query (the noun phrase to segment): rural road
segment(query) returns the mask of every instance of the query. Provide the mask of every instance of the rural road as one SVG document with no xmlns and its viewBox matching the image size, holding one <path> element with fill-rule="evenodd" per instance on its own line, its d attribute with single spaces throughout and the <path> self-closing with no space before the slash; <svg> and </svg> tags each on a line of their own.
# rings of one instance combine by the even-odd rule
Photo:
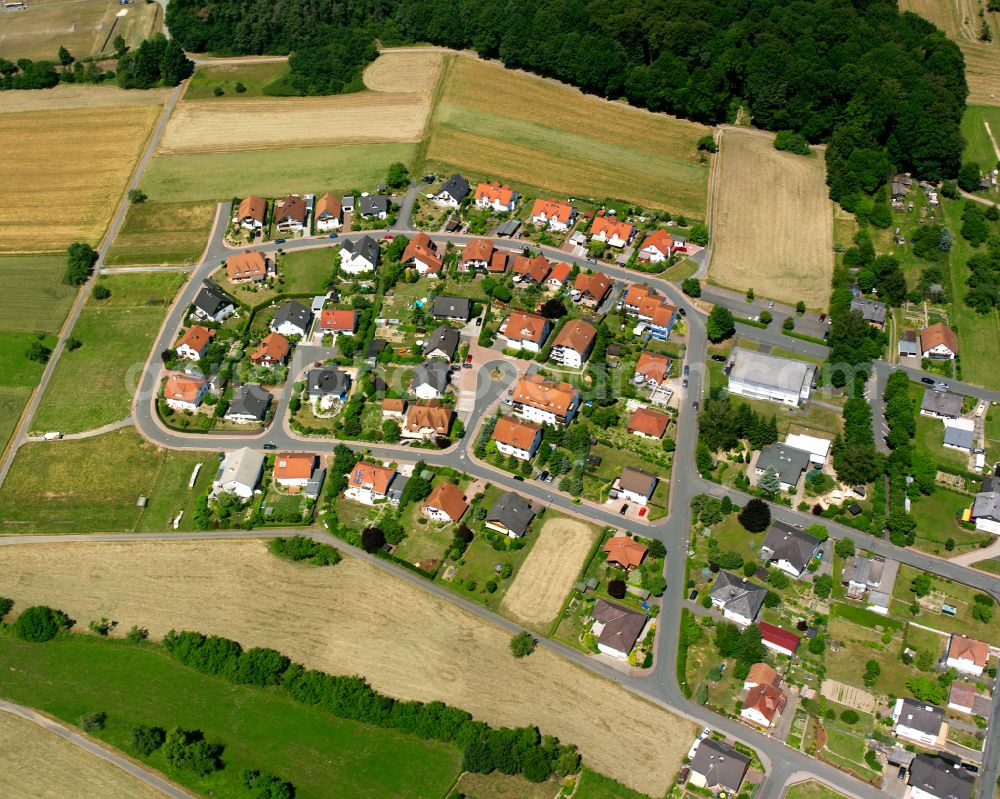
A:
<svg viewBox="0 0 1000 799">
<path fill-rule="evenodd" d="M 197 799 L 197 795 L 190 793 L 135 761 L 57 721 L 30 708 L 6 701 L 0 699 L 0 712 L 5 712 L 29 721 L 94 756 L 111 764 L 166 796 L 172 799 Z"/>
</svg>

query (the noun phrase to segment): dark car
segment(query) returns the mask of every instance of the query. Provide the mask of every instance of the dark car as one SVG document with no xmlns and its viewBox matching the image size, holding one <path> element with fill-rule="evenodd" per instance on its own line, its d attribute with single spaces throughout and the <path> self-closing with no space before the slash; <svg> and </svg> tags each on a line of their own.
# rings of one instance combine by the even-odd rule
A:
<svg viewBox="0 0 1000 799">
<path fill-rule="evenodd" d="M 689 594 L 688 599 L 692 601 L 694 601 L 697 597 L 699 593 L 698 589 L 693 589 Z"/>
<path fill-rule="evenodd" d="M 693 405 L 693 410 L 696 412 L 700 411 L 699 410 L 699 402 L 694 400 Z"/>
<path fill-rule="evenodd" d="M 906 766 L 900 766 L 897 774 L 897 778 L 901 780 L 905 780 L 907 775 L 907 770 Z"/>
<path fill-rule="evenodd" d="M 922 377 L 921 382 L 928 385 L 934 385 L 935 381 L 933 378 L 926 377 Z"/>
<path fill-rule="evenodd" d="M 537 479 L 544 482 L 550 473 L 546 470 L 539 473 Z"/>
<path fill-rule="evenodd" d="M 263 449 L 268 450 L 276 450 L 277 448 L 276 444 L 272 442 L 268 442 L 263 445 Z"/>
<path fill-rule="evenodd" d="M 282 244 L 286 243 L 286 239 L 282 238 L 277 238 L 279 239 L 275 239 L 275 244 Z"/>
<path fill-rule="evenodd" d="M 725 363 L 726 357 L 722 355 L 716 354 L 711 355 L 711 359 L 718 362 Z"/>
<path fill-rule="evenodd" d="M 620 509 L 619 512 L 620 515 L 624 515 L 628 510 L 629 506 L 628 504 L 623 504 Z"/>
<path fill-rule="evenodd" d="M 514 475 L 516 476 L 513 476 L 513 480 L 519 482 L 524 482 L 524 480 L 523 476 L 518 475 Z"/>
<path fill-rule="evenodd" d="M 689 366 L 690 365 L 685 365 L 683 368 L 683 374 L 684 376 L 688 376 L 690 371 Z"/>
<path fill-rule="evenodd" d="M 482 317 L 478 317 L 476 320 L 476 325 L 477 327 L 481 327 L 483 321 Z"/>
<path fill-rule="evenodd" d="M 687 388 L 688 386 L 688 382 L 687 378 L 683 378 L 685 379 L 682 379 L 682 388 Z"/>
</svg>

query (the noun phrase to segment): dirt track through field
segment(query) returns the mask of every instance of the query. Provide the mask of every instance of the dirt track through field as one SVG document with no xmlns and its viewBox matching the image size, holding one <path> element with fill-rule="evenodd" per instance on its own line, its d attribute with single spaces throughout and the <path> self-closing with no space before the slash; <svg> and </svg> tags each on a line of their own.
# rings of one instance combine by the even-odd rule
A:
<svg viewBox="0 0 1000 799">
<path fill-rule="evenodd" d="M 580 521 L 564 518 L 550 518 L 540 528 L 538 540 L 527 557 L 504 598 L 502 608 L 505 613 L 528 625 L 545 626 L 554 620 L 579 573 L 598 533 L 595 529 Z"/>
<path fill-rule="evenodd" d="M 0 796 L 16 799 L 64 799 L 71 796 L 107 799 L 163 799 L 163 794 L 135 779 L 115 766 L 88 753 L 31 722 L 5 712 L 0 712 L 0 750 L 3 754 L 3 767 L 0 771 Z"/>
<path fill-rule="evenodd" d="M 833 208 L 827 194 L 824 159 L 821 151 L 807 157 L 774 150 L 772 135 L 756 131 L 728 128 L 723 131 L 713 224 L 713 253 L 709 277 L 721 285 L 740 290 L 752 288 L 760 295 L 793 303 L 803 299 L 809 308 L 825 308 L 833 269 Z"/>
<path fill-rule="evenodd" d="M 271 646 L 308 665 L 334 673 L 363 674 L 375 688 L 399 698 L 446 701 L 496 725 L 536 724 L 542 731 L 578 745 L 588 765 L 644 792 L 661 796 L 679 769 L 695 725 L 541 648 L 523 661 L 510 657 L 509 634 L 416 587 L 351 557 L 331 568 L 300 567 L 274 558 L 261 542 L 136 543 L 132 544 L 54 544 L 4 547 L 0 553 L 0 595 L 13 598 L 20 608 L 42 602 L 65 610 L 83 626 L 102 615 L 115 620 L 122 631 L 137 623 L 157 638 L 173 627 L 229 636 L 248 646 Z"/>
</svg>

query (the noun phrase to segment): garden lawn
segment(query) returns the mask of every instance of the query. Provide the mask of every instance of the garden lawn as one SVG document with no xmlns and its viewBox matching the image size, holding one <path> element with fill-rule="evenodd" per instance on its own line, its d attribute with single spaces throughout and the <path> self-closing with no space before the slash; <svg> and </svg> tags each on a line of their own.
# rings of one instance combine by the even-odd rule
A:
<svg viewBox="0 0 1000 799">
<path fill-rule="evenodd" d="M 172 203 L 144 202 L 130 205 L 124 223 L 105 260 L 108 265 L 131 264 L 193 264 L 199 259 L 205 247 L 215 215 L 216 207 L 214 203 L 176 202 Z"/>
<path fill-rule="evenodd" d="M 71 533 L 148 531 L 169 529 L 165 520 L 184 510 L 182 529 L 192 529 L 192 505 L 197 493 L 187 488 L 194 463 L 204 462 L 196 490 L 203 490 L 214 475 L 217 459 L 211 455 L 163 450 L 145 441 L 130 427 L 99 436 L 77 440 L 27 443 L 19 449 L 0 493 L 0 533 Z M 149 506 L 144 510 L 136 505 L 140 494 L 149 497 Z"/>
<path fill-rule="evenodd" d="M 650 799 L 647 795 L 631 789 L 610 778 L 593 771 L 584 766 L 581 772 L 577 789 L 573 795 L 575 799 Z"/>
<path fill-rule="evenodd" d="M 64 352 L 56 367 L 33 422 L 33 429 L 41 431 L 81 432 L 120 420 L 129 414 L 136 382 L 143 369 L 153 341 L 163 321 L 167 309 L 186 278 L 183 274 L 166 272 L 144 274 L 134 273 L 101 277 L 98 283 L 110 289 L 112 295 L 104 301 L 89 297 L 71 335 L 82 343 L 79 349 Z"/>
<path fill-rule="evenodd" d="M 944 432 L 944 426 L 942 420 L 918 414 L 917 421 L 915 443 L 917 449 L 926 453 L 939 465 L 963 471 L 968 470 L 968 458 L 966 454 L 960 451 L 947 448 L 943 446 Z"/>
<path fill-rule="evenodd" d="M 956 617 L 947 616 L 933 609 L 924 609 L 915 617 L 910 617 L 909 606 L 916 601 L 915 595 L 909 590 L 913 579 L 922 572 L 907 565 L 901 565 L 893 591 L 893 603 L 890 612 L 899 617 L 911 618 L 918 623 L 946 632 L 964 634 L 989 642 L 1000 640 L 1000 609 L 994 606 L 992 619 L 987 625 L 972 618 L 972 607 L 978 590 L 931 574 L 932 592 L 925 600 L 934 600 L 930 603 L 935 609 L 944 602 L 957 608 Z"/>
<path fill-rule="evenodd" d="M 814 780 L 808 780 L 808 781 L 796 784 L 789 788 L 785 795 L 784 799 L 847 799 L 844 795 L 829 788 L 821 783 Z"/>
<path fill-rule="evenodd" d="M 222 744 L 224 769 L 202 778 L 169 766 L 160 750 L 144 759 L 152 766 L 200 795 L 238 799 L 248 795 L 239 777 L 243 769 L 258 769 L 293 782 L 298 799 L 328 797 L 333 784 L 338 794 L 360 797 L 411 796 L 437 799 L 445 793 L 458 775 L 460 754 L 454 746 L 422 740 L 416 736 L 339 719 L 317 708 L 301 705 L 281 692 L 234 685 L 181 665 L 159 649 L 76 635 L 62 637 L 44 644 L 27 644 L 5 635 L 0 636 L 0 666 L 6 676 L 0 691 L 4 698 L 39 709 L 74 725 L 82 714 L 98 711 L 108 713 L 107 725 L 96 736 L 134 757 L 127 740 L 134 724 L 203 731 L 207 741 Z"/>
<path fill-rule="evenodd" d="M 936 554 L 946 555 L 945 544 L 950 538 L 955 541 L 954 553 L 977 547 L 980 542 L 991 540 L 992 536 L 988 533 L 979 533 L 965 529 L 956 522 L 962 510 L 971 506 L 973 497 L 943 488 L 938 485 L 932 495 L 921 497 L 911 504 L 911 514 L 917 523 L 915 544 L 918 549 Z"/>
<path fill-rule="evenodd" d="M 865 664 L 869 660 L 876 660 L 882 672 L 872 690 L 882 694 L 909 695 L 906 685 L 908 680 L 919 673 L 915 668 L 907 666 L 899 659 L 903 644 L 902 636 L 896 633 L 888 644 L 883 643 L 881 633 L 849 622 L 841 618 L 832 618 L 830 624 L 830 637 L 841 642 L 839 651 L 826 650 L 825 659 L 828 677 L 864 689 L 863 678 Z"/>
<path fill-rule="evenodd" d="M 443 560 L 453 538 L 454 525 L 441 525 L 428 519 L 420 512 L 420 503 L 413 503 L 403 525 L 406 531 L 406 537 L 398 546 L 395 555 L 403 560 L 414 563 L 421 560 L 432 559 Z"/>
<path fill-rule="evenodd" d="M 278 267 L 279 276 L 282 281 L 282 292 L 292 294 L 307 293 L 316 294 L 326 290 L 334 265 L 333 249 L 328 247 L 293 251 L 280 256 Z"/>
</svg>

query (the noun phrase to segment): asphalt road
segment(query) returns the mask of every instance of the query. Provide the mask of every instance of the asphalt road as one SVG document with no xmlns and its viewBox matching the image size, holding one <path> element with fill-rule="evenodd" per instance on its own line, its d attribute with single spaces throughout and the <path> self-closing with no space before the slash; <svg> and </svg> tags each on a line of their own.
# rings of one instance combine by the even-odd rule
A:
<svg viewBox="0 0 1000 799">
<path fill-rule="evenodd" d="M 31 722 L 94 756 L 111 764 L 163 794 L 172 799 L 198 799 L 195 795 L 170 782 L 156 772 L 147 769 L 137 762 L 130 759 L 65 725 L 32 709 L 0 699 L 0 712 L 5 712 L 19 717 Z"/>
</svg>

